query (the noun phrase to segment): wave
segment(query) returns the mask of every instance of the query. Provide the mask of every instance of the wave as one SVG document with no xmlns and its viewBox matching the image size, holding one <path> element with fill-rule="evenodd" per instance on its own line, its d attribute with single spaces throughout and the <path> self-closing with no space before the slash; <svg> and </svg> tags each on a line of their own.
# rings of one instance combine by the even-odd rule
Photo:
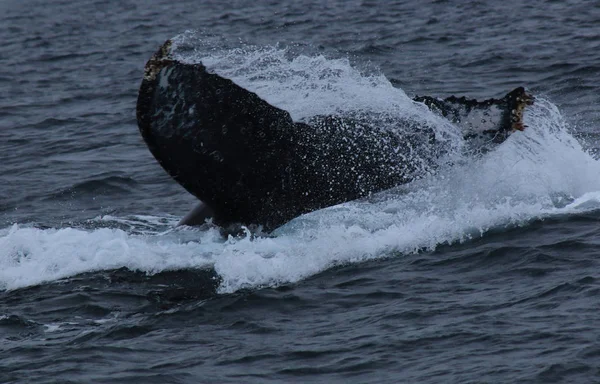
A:
<svg viewBox="0 0 600 384">
<path fill-rule="evenodd" d="M 216 229 L 173 228 L 177 218 L 144 216 L 128 217 L 100 217 L 78 226 L 42 229 L 18 224 L 0 230 L 0 289 L 14 289 L 56 280 L 86 272 L 124 268 L 151 274 L 172 270 L 213 269 L 220 278 L 218 293 L 297 282 L 333 266 L 386 257 L 397 257 L 479 237 L 489 231 L 525 226 L 532 221 L 560 215 L 572 215 L 600 209 L 600 162 L 583 149 L 555 105 L 541 97 L 525 113 L 526 130 L 515 134 L 495 150 L 475 158 L 462 156 L 459 129 L 415 103 L 400 89 L 396 88 L 381 74 L 362 72 L 351 65 L 350 60 L 296 52 L 297 48 L 248 46 L 227 48 L 200 42 L 201 37 L 186 33 L 176 40 L 187 60 L 201 61 L 210 69 L 255 92 L 269 102 L 290 112 L 295 119 L 324 114 L 363 110 L 410 118 L 427 123 L 455 144 L 456 152 L 452 164 L 413 183 L 360 200 L 331 207 L 299 217 L 278 229 L 273 237 L 244 237 L 223 239 Z M 128 179 L 102 180 L 103 186 L 122 188 Z M 83 190 L 99 187 L 93 183 L 77 187 Z"/>
<path fill-rule="evenodd" d="M 133 179 L 129 177 L 113 175 L 109 174 L 96 175 L 95 178 L 78 183 L 49 195 L 44 199 L 51 200 L 66 200 L 75 195 L 88 195 L 92 196 L 103 195 L 122 195 L 131 193 L 133 188 L 137 187 L 137 182 Z"/>
</svg>

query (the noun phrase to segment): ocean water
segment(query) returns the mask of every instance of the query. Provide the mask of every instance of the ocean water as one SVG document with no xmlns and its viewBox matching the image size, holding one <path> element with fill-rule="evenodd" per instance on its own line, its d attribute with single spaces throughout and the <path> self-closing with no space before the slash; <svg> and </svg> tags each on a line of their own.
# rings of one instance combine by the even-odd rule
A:
<svg viewBox="0 0 600 384">
<path fill-rule="evenodd" d="M 214 383 L 317 382 L 356 383 L 600 383 L 600 153 L 600 5 L 587 1 L 471 2 L 429 1 L 178 1 L 5 1 L 0 4 L 0 101 L 0 383 Z M 135 104 L 144 64 L 161 43 L 176 36 L 186 60 L 199 61 L 301 119 L 318 114 L 362 109 L 429 122 L 457 148 L 455 162 L 410 184 L 357 201 L 324 209 L 298 218 L 278 229 L 273 237 L 221 237 L 216 229 L 174 228 L 179 218 L 195 205 L 195 200 L 164 172 L 148 151 L 136 127 Z M 526 128 L 486 155 L 470 159 L 460 155 L 461 141 L 455 127 L 409 101 L 413 95 L 499 97 L 518 86 L 526 86 L 537 98 L 525 113 Z"/>
</svg>

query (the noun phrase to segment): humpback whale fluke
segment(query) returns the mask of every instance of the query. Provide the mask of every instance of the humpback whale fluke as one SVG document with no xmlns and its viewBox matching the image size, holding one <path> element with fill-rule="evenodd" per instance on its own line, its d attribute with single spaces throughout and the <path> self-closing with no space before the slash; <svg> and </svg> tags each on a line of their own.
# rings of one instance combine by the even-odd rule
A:
<svg viewBox="0 0 600 384">
<path fill-rule="evenodd" d="M 261 225 L 265 231 L 270 231 L 301 214 L 361 197 L 411 181 L 423 171 L 434 168 L 437 155 L 435 131 L 429 126 L 415 126 L 414 122 L 394 121 L 392 125 L 410 127 L 410 131 L 376 130 L 359 116 L 315 116 L 304 122 L 294 122 L 288 112 L 271 105 L 254 93 L 242 88 L 231 80 L 209 72 L 202 63 L 184 63 L 173 58 L 169 40 L 147 62 L 139 92 L 136 114 L 140 131 L 151 152 L 165 170 L 202 203 L 183 219 L 180 224 L 196 224 L 211 216 L 215 224 L 225 226 L 232 224 Z M 514 131 L 523 129 L 523 108 L 534 100 L 520 87 L 500 99 L 492 99 L 481 102 L 457 97 L 438 99 L 426 96 L 414 99 L 460 126 L 467 140 L 481 146 L 502 142 Z M 426 154 L 416 159 L 409 154 L 420 151 Z"/>
</svg>

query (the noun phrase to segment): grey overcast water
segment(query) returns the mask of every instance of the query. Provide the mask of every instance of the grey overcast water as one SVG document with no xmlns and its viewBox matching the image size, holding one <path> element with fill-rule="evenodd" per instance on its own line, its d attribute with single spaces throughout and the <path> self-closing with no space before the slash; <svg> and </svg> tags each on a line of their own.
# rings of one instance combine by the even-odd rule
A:
<svg viewBox="0 0 600 384">
<path fill-rule="evenodd" d="M 595 1 L 327 1 L 126 1 L 69 1 L 3 0 L 0 4 L 0 372 L 1 383 L 255 383 L 306 382 L 349 383 L 600 383 L 600 81 L 600 3 Z M 164 172 L 146 148 L 137 128 L 134 108 L 145 62 L 165 40 L 181 34 L 195 43 L 195 57 L 298 118 L 337 108 L 387 108 L 395 113 L 415 110 L 406 95 L 500 97 L 517 86 L 526 86 L 537 98 L 524 117 L 527 128 L 484 156 L 448 167 L 398 190 L 315 212 L 288 223 L 271 238 L 221 238 L 217 231 L 174 227 L 177 222 L 197 201 Z"/>
</svg>

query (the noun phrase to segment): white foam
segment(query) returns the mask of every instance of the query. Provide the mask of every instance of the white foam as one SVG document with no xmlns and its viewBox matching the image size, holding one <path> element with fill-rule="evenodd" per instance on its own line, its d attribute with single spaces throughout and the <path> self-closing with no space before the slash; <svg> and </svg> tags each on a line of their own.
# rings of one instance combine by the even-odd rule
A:
<svg viewBox="0 0 600 384">
<path fill-rule="evenodd" d="M 61 324 L 51 323 L 49 324 L 44 324 L 44 331 L 47 333 L 51 333 L 55 332 L 60 331 L 62 326 Z"/>
<path fill-rule="evenodd" d="M 0 230 L 0 289 L 12 289 L 54 280 L 85 272 L 125 267 L 151 274 L 162 271 L 192 268 L 214 268 L 223 280 L 219 292 L 232 292 L 245 287 L 271 286 L 300 280 L 336 265 L 383 257 L 399 257 L 425 249 L 434 249 L 441 244 L 459 242 L 480 236 L 489 230 L 525 225 L 533 219 L 600 209 L 600 163 L 585 152 L 573 137 L 556 107 L 541 99 L 526 110 L 525 121 L 529 128 L 513 135 L 495 150 L 478 159 L 458 158 L 455 166 L 443 168 L 436 174 L 395 191 L 388 191 L 364 201 L 352 202 L 314 212 L 296 219 L 277 230 L 275 238 L 221 240 L 216 230 L 205 232 L 188 229 L 164 230 L 164 224 L 174 222 L 173 218 L 141 217 L 137 219 L 112 217 L 97 218 L 104 225 L 114 222 L 119 228 L 80 229 L 76 228 L 40 229 L 17 225 Z M 352 68 L 347 59 L 328 59 L 320 55 L 291 55 L 287 50 L 275 47 L 259 48 L 247 47 L 243 49 L 224 50 L 214 49 L 192 52 L 190 59 L 198 59 L 274 104 L 291 111 L 295 118 L 358 108 L 412 118 L 434 124 L 440 133 L 449 133 L 453 140 L 459 140 L 457 135 L 452 136 L 453 126 L 411 102 L 403 91 L 395 88 L 381 75 L 366 75 Z"/>
<path fill-rule="evenodd" d="M 58 279 L 85 272 L 125 267 L 134 270 L 139 270 L 149 273 L 155 273 L 164 270 L 210 266 L 210 259 L 203 256 L 198 250 L 197 243 L 168 240 L 164 236 L 133 235 L 119 229 L 102 228 L 93 230 L 86 230 L 73 228 L 55 229 L 40 229 L 20 226 L 16 224 L 0 231 L 0 288 L 12 289 Z M 203 236 L 215 236 L 214 233 L 207 233 Z"/>
</svg>

